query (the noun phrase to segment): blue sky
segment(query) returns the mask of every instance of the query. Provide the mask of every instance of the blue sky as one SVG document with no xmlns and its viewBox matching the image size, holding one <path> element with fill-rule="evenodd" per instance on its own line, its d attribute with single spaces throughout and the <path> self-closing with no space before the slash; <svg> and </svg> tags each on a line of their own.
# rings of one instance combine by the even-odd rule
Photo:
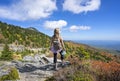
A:
<svg viewBox="0 0 120 81">
<path fill-rule="evenodd" d="M 53 29 L 57 27 L 61 29 L 61 33 L 62 37 L 66 40 L 120 40 L 120 4 L 120 0 L 0 0 L 0 21 L 15 25 L 20 26 L 24 28 L 30 27 L 34 27 L 40 31 L 50 36 L 54 35 L 53 34 Z"/>
</svg>

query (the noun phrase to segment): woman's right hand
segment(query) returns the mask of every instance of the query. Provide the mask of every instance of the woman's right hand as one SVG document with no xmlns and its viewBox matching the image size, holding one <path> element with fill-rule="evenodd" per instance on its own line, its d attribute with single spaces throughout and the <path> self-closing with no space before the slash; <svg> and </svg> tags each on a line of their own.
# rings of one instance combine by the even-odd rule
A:
<svg viewBox="0 0 120 81">
<path fill-rule="evenodd" d="M 63 48 L 64 51 L 67 51 L 65 50 L 67 49 Z"/>
</svg>

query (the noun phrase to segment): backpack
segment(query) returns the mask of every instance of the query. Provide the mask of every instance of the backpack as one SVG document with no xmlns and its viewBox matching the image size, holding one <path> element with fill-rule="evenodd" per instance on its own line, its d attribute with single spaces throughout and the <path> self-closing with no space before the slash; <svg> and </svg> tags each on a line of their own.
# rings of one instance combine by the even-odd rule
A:
<svg viewBox="0 0 120 81">
<path fill-rule="evenodd" d="M 53 43 L 54 50 L 56 50 L 56 51 L 61 49 L 61 43 L 59 38 L 54 38 Z"/>
</svg>

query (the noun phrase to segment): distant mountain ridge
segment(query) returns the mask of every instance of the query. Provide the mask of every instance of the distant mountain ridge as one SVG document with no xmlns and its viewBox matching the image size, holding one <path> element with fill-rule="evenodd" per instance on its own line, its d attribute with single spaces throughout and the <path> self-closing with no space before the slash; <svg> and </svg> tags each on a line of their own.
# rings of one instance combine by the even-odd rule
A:
<svg viewBox="0 0 120 81">
<path fill-rule="evenodd" d="M 118 40 L 79 40 L 74 42 L 86 44 L 91 46 L 102 50 L 103 52 L 103 50 L 106 51 L 107 51 L 114 54 L 118 54 L 119 56 L 120 52 L 120 41 Z"/>
<path fill-rule="evenodd" d="M 25 28 L 31 30 L 38 32 L 39 32 L 36 28 L 32 27 L 27 27 L 29 28 Z"/>
</svg>

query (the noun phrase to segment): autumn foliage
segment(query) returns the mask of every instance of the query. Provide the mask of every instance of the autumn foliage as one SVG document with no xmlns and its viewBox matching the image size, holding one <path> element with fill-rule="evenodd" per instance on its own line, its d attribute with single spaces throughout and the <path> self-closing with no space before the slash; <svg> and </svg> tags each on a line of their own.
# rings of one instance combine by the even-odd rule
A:
<svg viewBox="0 0 120 81">
<path fill-rule="evenodd" d="M 70 61 L 71 65 L 68 67 L 62 69 L 56 72 L 53 77 L 52 77 L 45 81 L 120 81 L 120 63 L 117 62 L 113 60 L 113 61 L 106 62 L 99 60 L 91 60 L 89 59 L 85 60 L 87 59 L 82 60 L 84 59 L 81 60 L 78 55 L 71 55 L 66 59 Z"/>
<path fill-rule="evenodd" d="M 92 61 L 91 64 L 92 68 L 91 66 L 93 73 L 94 71 L 94 75 L 96 76 L 97 81 L 119 81 L 120 79 L 120 64 L 116 62 L 113 61 L 108 63 L 100 61 Z"/>
</svg>

